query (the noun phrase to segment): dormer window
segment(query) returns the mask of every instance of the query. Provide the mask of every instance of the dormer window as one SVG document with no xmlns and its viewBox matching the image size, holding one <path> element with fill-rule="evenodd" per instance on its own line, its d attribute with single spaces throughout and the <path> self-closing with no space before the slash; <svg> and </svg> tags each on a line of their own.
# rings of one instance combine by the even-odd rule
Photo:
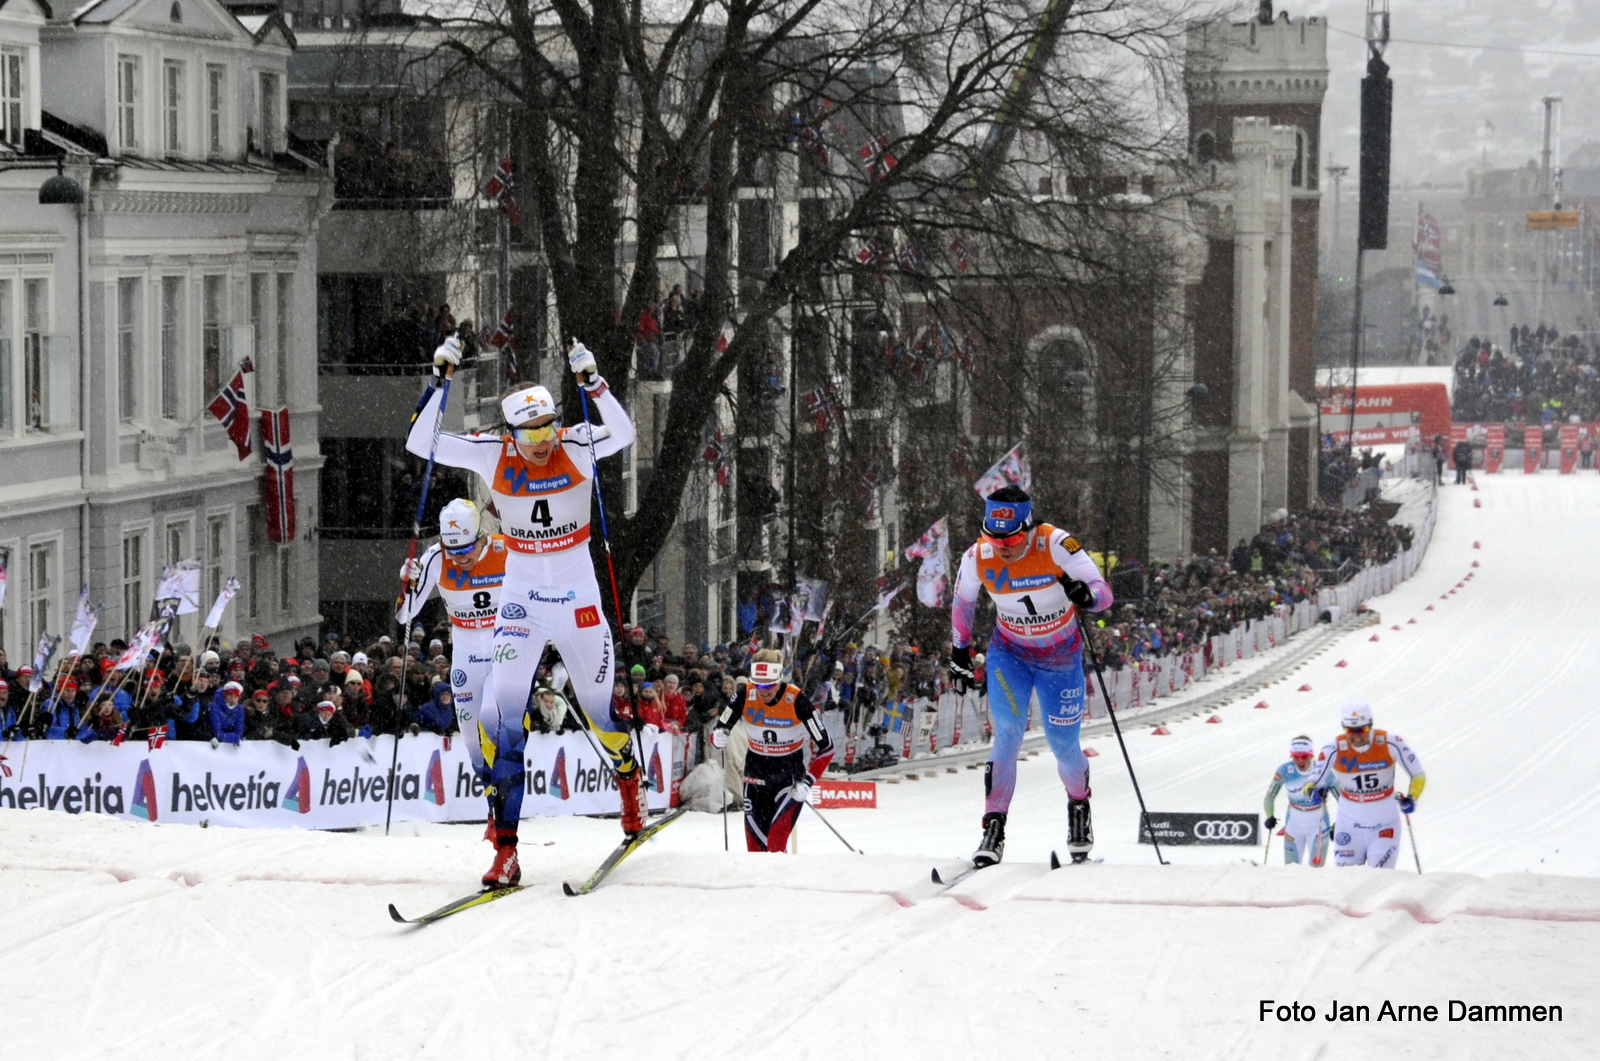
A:
<svg viewBox="0 0 1600 1061">
<path fill-rule="evenodd" d="M 25 120 L 25 109 L 23 105 L 24 79 L 24 56 L 20 50 L 0 50 L 0 141 L 20 149 L 23 142 L 23 124 Z"/>
<path fill-rule="evenodd" d="M 181 24 L 183 20 L 182 13 L 182 9 L 180 3 L 175 0 L 171 6 L 169 14 L 169 19 L 172 23 Z"/>
<path fill-rule="evenodd" d="M 139 105 L 140 99 L 139 82 L 140 70 L 138 56 L 119 55 L 117 63 L 117 124 L 119 149 L 126 151 L 137 151 L 139 144 Z"/>
</svg>

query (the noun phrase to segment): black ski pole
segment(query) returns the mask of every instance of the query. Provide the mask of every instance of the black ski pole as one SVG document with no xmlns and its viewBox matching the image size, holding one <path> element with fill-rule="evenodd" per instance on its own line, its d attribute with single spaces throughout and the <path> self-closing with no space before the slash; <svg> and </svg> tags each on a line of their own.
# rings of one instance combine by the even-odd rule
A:
<svg viewBox="0 0 1600 1061">
<path fill-rule="evenodd" d="M 721 749 L 722 767 L 722 774 L 719 780 L 722 809 L 722 820 L 724 836 L 724 844 L 725 852 L 729 851 L 728 807 L 729 793 L 727 789 L 726 762 L 726 745 Z"/>
<path fill-rule="evenodd" d="M 1076 617 L 1085 651 L 1093 667 L 1097 684 L 1103 696 L 1141 810 L 1142 822 L 1150 836 L 1151 842 L 1160 864 L 1167 864 L 1159 849 L 1159 842 L 1151 825 L 1149 816 L 1120 728 L 1098 658 L 1094 652 L 1087 625 L 1084 620 L 1083 613 L 1079 610 Z"/>
<path fill-rule="evenodd" d="M 1417 871 L 1419 875 L 1423 872 L 1420 865 L 1420 857 L 1418 854 L 1410 813 L 1404 815 L 1406 823 L 1406 830 L 1410 843 L 1412 849 Z"/>
</svg>

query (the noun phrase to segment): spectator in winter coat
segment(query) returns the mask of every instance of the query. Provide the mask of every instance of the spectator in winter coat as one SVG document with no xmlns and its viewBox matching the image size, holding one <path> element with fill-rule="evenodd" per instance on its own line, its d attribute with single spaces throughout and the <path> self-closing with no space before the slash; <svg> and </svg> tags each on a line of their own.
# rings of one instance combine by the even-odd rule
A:
<svg viewBox="0 0 1600 1061">
<path fill-rule="evenodd" d="M 213 687 L 214 677 L 210 672 L 203 669 L 193 672 L 188 685 L 178 685 L 173 694 L 173 720 L 176 727 L 175 740 L 207 740 L 211 738 L 209 707 L 216 694 Z"/>
<path fill-rule="evenodd" d="M 399 697 L 399 679 L 390 673 L 384 673 L 377 679 L 375 692 L 369 708 L 368 717 L 372 735 L 391 734 L 399 734 L 403 720 L 400 712 Z"/>
<path fill-rule="evenodd" d="M 368 687 L 361 674 L 353 668 L 347 671 L 343 684 L 343 714 L 347 721 L 363 736 L 371 736 L 371 721 L 370 700 L 365 691 Z"/>
<path fill-rule="evenodd" d="M 440 681 L 433 684 L 431 697 L 419 706 L 412 720 L 420 729 L 442 735 L 446 735 L 452 731 L 455 719 L 452 688 L 448 683 Z"/>
<path fill-rule="evenodd" d="M 680 682 L 677 674 L 668 674 L 663 680 L 659 696 L 667 729 L 675 733 L 683 733 L 688 714 L 687 701 L 680 691 Z"/>
<path fill-rule="evenodd" d="M 273 719 L 270 712 L 270 693 L 264 688 L 253 692 L 246 707 L 243 740 L 271 740 L 274 735 Z"/>
<path fill-rule="evenodd" d="M 622 664 L 630 670 L 635 666 L 649 667 L 654 651 L 646 640 L 646 632 L 642 626 L 634 626 L 629 629 L 626 643 L 620 652 Z"/>
<path fill-rule="evenodd" d="M 209 708 L 209 713 L 213 741 L 238 745 L 243 738 L 245 725 L 245 710 L 241 703 L 243 685 L 237 681 L 228 681 L 221 689 Z"/>
<path fill-rule="evenodd" d="M 80 728 L 78 739 L 84 743 L 91 743 L 98 740 L 107 741 L 114 741 L 122 731 L 125 720 L 112 696 L 103 694 L 92 705 L 90 716 Z"/>
<path fill-rule="evenodd" d="M 667 728 L 662 704 L 658 698 L 657 690 L 654 683 L 646 681 L 639 688 L 638 721 L 644 725 L 653 726 L 658 730 Z"/>
<path fill-rule="evenodd" d="M 355 731 L 338 712 L 335 704 L 329 700 L 322 700 L 315 707 L 313 711 L 302 718 L 300 725 L 300 740 L 328 740 L 331 747 L 355 735 Z"/>
<path fill-rule="evenodd" d="M 1455 485 L 1465 485 L 1469 471 L 1472 466 L 1473 453 L 1471 444 L 1463 438 L 1452 447 L 1452 459 L 1456 472 Z"/>
</svg>

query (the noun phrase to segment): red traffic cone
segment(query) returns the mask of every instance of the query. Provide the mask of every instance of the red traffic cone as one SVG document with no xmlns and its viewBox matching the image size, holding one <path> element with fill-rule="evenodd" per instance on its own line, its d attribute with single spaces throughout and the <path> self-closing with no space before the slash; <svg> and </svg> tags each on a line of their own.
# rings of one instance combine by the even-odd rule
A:
<svg viewBox="0 0 1600 1061">
<path fill-rule="evenodd" d="M 1083 750 L 1083 754 L 1087 757 L 1097 757 L 1099 754 L 1095 748 L 1091 747 L 1085 747 Z"/>
<path fill-rule="evenodd" d="M 1430 605 L 1426 606 L 1425 611 L 1434 611 L 1435 609 L 1434 605 Z"/>
<path fill-rule="evenodd" d="M 1157 736 L 1170 735 L 1170 731 L 1163 726 L 1157 726 L 1152 731 L 1152 735 Z"/>
<path fill-rule="evenodd" d="M 1400 631 L 1401 627 L 1397 624 L 1390 628 L 1395 631 Z"/>
<path fill-rule="evenodd" d="M 1408 624 L 1416 624 L 1417 622 L 1416 618 L 1412 618 L 1408 620 Z M 1430 608 L 1431 610 L 1431 605 Z"/>
<path fill-rule="evenodd" d="M 1268 709 L 1269 705 L 1266 701 L 1263 700 L 1254 705 L 1255 709 Z"/>
<path fill-rule="evenodd" d="M 1218 715 L 1212 715 L 1206 720 L 1208 724 L 1220 724 L 1223 720 Z"/>
<path fill-rule="evenodd" d="M 1471 482 L 1471 492 L 1478 492 L 1478 488 L 1475 482 Z"/>
<path fill-rule="evenodd" d="M 1380 641 L 1379 635 L 1375 634 L 1369 638 L 1369 641 L 1374 642 Z"/>
<path fill-rule="evenodd" d="M 1303 692 L 1307 691 L 1311 691 L 1312 687 L 1308 684 L 1304 684 L 1297 690 Z"/>
<path fill-rule="evenodd" d="M 1336 668 L 1344 668 L 1348 666 L 1347 660 L 1340 659 L 1335 665 Z"/>
<path fill-rule="evenodd" d="M 1474 568 L 1478 568 L 1480 565 L 1478 561 L 1474 560 L 1471 566 Z"/>
<path fill-rule="evenodd" d="M 1481 499 L 1476 498 L 1472 500 L 1475 508 L 1481 508 Z"/>
<path fill-rule="evenodd" d="M 1481 549 L 1481 543 L 1478 541 L 1474 541 L 1473 546 L 1474 549 Z"/>
</svg>

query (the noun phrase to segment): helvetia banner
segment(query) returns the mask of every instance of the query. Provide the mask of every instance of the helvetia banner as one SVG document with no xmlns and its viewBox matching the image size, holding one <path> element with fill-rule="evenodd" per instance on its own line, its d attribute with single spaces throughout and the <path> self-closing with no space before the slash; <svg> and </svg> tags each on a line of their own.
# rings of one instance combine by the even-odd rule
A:
<svg viewBox="0 0 1600 1061">
<path fill-rule="evenodd" d="M 267 740 L 212 748 L 208 742 L 170 741 L 152 750 L 146 744 L 62 741 L 13 742 L 0 749 L 0 809 L 44 809 L 75 814 L 101 814 L 160 823 L 208 824 L 244 828 L 347 828 L 384 823 L 391 785 L 394 821 L 481 821 L 487 813 L 483 787 L 475 778 L 462 741 L 428 734 L 400 739 L 397 766 L 390 776 L 394 737 L 355 738 L 330 748 L 325 741 L 304 741 L 298 750 Z M 527 742 L 524 814 L 545 816 L 615 813 L 621 808 L 614 777 L 581 732 L 558 735 L 531 734 Z M 645 762 L 671 762 L 671 734 L 660 734 L 644 751 Z M 662 786 L 652 785 L 647 797 L 650 808 L 666 808 L 671 794 Z"/>
</svg>

